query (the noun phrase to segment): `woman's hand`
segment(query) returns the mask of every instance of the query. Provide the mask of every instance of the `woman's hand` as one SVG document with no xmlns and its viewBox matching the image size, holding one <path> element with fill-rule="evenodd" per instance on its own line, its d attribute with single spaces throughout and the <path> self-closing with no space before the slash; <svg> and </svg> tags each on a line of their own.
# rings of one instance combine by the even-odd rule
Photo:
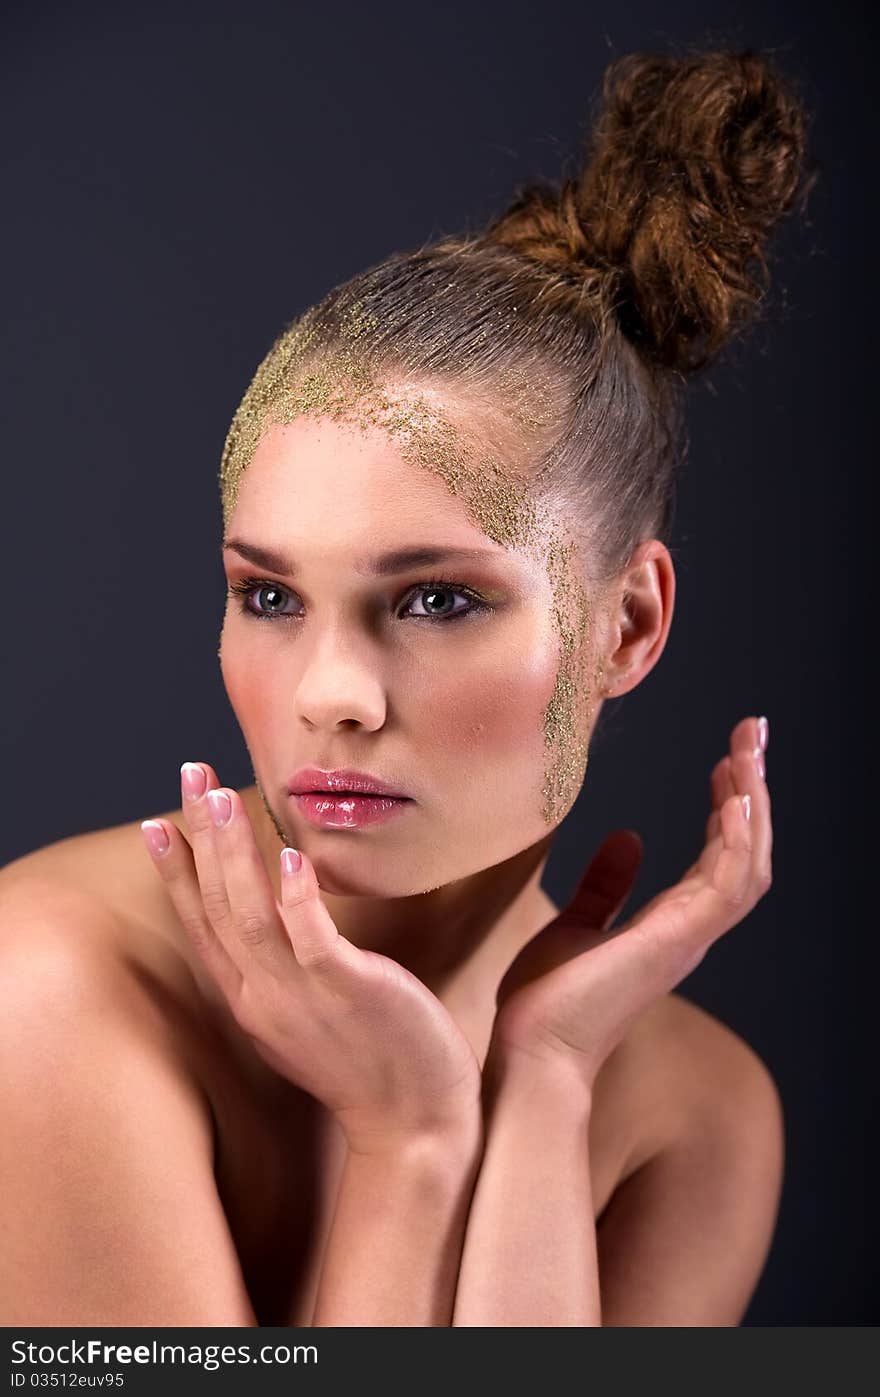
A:
<svg viewBox="0 0 880 1397">
<path fill-rule="evenodd" d="M 234 789 L 220 788 L 209 765 L 188 763 L 182 768 L 183 805 L 190 841 L 170 821 L 144 821 L 144 832 L 153 860 L 191 942 L 226 998 L 235 1020 L 270 1066 L 322 1102 L 337 1118 L 353 1151 L 375 1153 L 417 1140 L 466 1136 L 480 1119 L 481 1073 L 469 1043 L 437 998 L 415 976 L 391 958 L 359 948 L 340 934 L 320 897 L 314 867 L 304 853 L 298 872 L 282 872 L 281 903 L 276 899 L 244 805 Z M 161 853 L 151 840 L 163 830 L 169 845 Z M 212 807 L 230 818 L 218 827 L 214 822 Z"/>
<path fill-rule="evenodd" d="M 629 830 L 611 834 L 591 862 L 571 903 L 522 948 L 499 984 L 490 1053 L 493 1069 L 519 1060 L 572 1068 L 590 1090 L 600 1067 L 635 1018 L 653 1001 L 671 990 L 695 968 L 713 942 L 744 918 L 771 886 L 772 831 L 769 793 L 763 775 L 767 724 L 749 716 L 736 725 L 731 734 L 730 751 L 714 768 L 710 780 L 712 803 L 701 854 L 676 885 L 662 892 L 620 927 L 610 927 L 630 893 L 642 855 L 641 839 Z"/>
</svg>

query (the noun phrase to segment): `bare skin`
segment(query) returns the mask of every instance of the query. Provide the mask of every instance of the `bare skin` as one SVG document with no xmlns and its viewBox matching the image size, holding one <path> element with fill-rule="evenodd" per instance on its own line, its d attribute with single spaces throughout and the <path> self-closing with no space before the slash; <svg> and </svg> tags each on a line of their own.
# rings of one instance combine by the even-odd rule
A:
<svg viewBox="0 0 880 1397">
<path fill-rule="evenodd" d="M 32 970 L 45 941 L 52 957 L 54 944 L 45 929 L 58 919 L 65 929 L 65 954 L 76 937 L 75 953 L 88 968 L 87 948 L 97 947 L 98 964 L 125 968 L 125 978 L 114 983 L 113 996 L 133 1007 L 144 990 L 172 1037 L 174 1058 L 202 1104 L 202 1124 L 222 1208 L 258 1323 L 310 1324 L 346 1150 L 345 1139 L 328 1112 L 272 1070 L 255 1051 L 215 993 L 204 993 L 207 980 L 164 887 L 145 867 L 138 823 L 69 838 L 24 857 L 0 872 L 0 906 L 4 911 L 4 951 L 14 940 L 8 933 L 16 906 L 36 909 L 32 926 L 25 928 L 25 964 Z M 621 1289 L 634 1292 L 626 1261 L 636 1254 L 633 1236 L 649 1247 L 651 1207 L 640 1213 L 632 1187 L 650 1161 L 661 1161 L 704 1136 L 708 1103 L 736 1099 L 733 1089 L 719 1093 L 721 1083 L 761 1082 L 763 1067 L 737 1035 L 674 992 L 640 1014 L 603 1065 L 594 1083 L 587 1143 L 592 1203 L 609 1288 L 605 1323 L 651 1323 L 611 1296 L 613 1278 L 622 1267 Z M 57 1290 L 43 1299 L 24 1293 L 15 1321 L 46 1322 L 63 1317 Z M 150 1323 L 152 1296 L 135 1296 L 118 1321 Z M 755 1157 L 762 1112 L 748 1116 L 749 1087 L 739 1114 Z M 35 1193 L 16 1212 L 27 1218 L 46 1201 L 39 1172 L 30 1176 Z M 189 1134 L 164 1140 L 182 1175 L 185 1151 L 193 1148 Z M 683 1169 L 669 1180 L 669 1198 L 695 1196 Z M 545 924 L 557 909 L 542 892 L 533 929 Z M 774 1179 L 765 1184 L 764 1228 L 772 1228 Z M 712 773 L 717 791 L 729 780 L 727 758 Z M 175 807 L 160 816 L 185 831 L 184 811 Z M 259 799 L 253 787 L 238 792 L 246 808 L 256 811 Z M 750 1199 L 744 1194 L 738 1232 L 751 1223 Z M 143 1119 L 143 1102 L 135 1094 L 127 1102 L 134 1119 Z M 759 1269 L 769 1236 L 754 1241 Z M 80 1284 L 83 1252 L 77 1250 L 73 1280 Z M 175 1318 L 156 1316 L 156 1323 L 184 1322 L 178 1309 Z M 89 1318 L 87 1310 L 69 1315 L 72 1323 Z M 702 1171 L 697 1147 L 694 1167 Z"/>
<path fill-rule="evenodd" d="M 15 1126 L 8 1250 L 20 1308 L 10 1319 L 40 1323 L 346 1323 L 370 1297 L 355 1290 L 336 1308 L 336 1285 L 322 1276 L 329 1240 L 348 1258 L 354 1232 L 375 1220 L 371 1190 L 389 1169 L 402 1199 L 429 1200 L 440 1229 L 464 1223 L 455 1175 L 469 1172 L 470 1129 L 494 1036 L 518 1062 L 553 1040 L 555 1116 L 529 1128 L 520 1091 L 497 1125 L 518 1158 L 535 1157 L 533 1141 L 581 1127 L 565 1118 L 570 1050 L 584 1070 L 583 1157 L 590 1183 L 584 1226 L 609 1213 L 599 1232 L 605 1323 L 654 1322 L 656 1294 L 634 1310 L 625 1263 L 668 1222 L 647 1167 L 698 1136 L 665 1194 L 706 1197 L 712 1216 L 689 1220 L 702 1238 L 721 1218 L 712 1195 L 688 1187 L 687 1169 L 705 1177 L 707 1153 L 726 1162 L 708 1169 L 738 1199 L 728 1171 L 760 1132 L 765 1152 L 732 1231 L 750 1242 L 734 1292 L 716 1297 L 710 1322 L 733 1323 L 768 1238 L 779 1153 L 774 1099 L 765 1071 L 741 1040 L 669 990 L 681 976 L 659 977 L 641 1002 L 638 961 L 630 965 L 607 1005 L 585 999 L 584 1019 L 595 1039 L 572 1044 L 567 1012 L 540 989 L 551 963 L 531 941 L 558 913 L 539 885 L 551 839 L 535 799 L 544 757 L 539 718 L 554 681 L 555 639 L 545 624 L 547 591 L 522 557 L 497 556 L 487 588 L 497 603 L 491 619 L 417 630 L 396 611 L 419 577 L 366 588 L 351 566 L 365 538 L 402 547 L 425 516 L 455 544 L 475 547 L 482 538 L 432 483 L 421 481 L 376 440 L 352 450 L 348 437 L 307 429 L 273 438 L 246 476 L 233 523 L 238 533 L 265 546 L 289 545 L 303 576 L 267 583 L 303 603 L 311 624 L 228 615 L 221 646 L 224 679 L 273 817 L 255 787 L 232 791 L 238 846 L 211 832 L 206 800 L 153 818 L 172 838 L 171 855 L 151 867 L 136 823 L 63 841 L 0 872 L 5 1033 L 20 1069 L 6 1108 Z M 301 763 L 353 765 L 410 779 L 419 807 L 409 828 L 368 840 L 297 824 L 285 803 L 284 782 Z M 674 582 L 668 551 L 654 539 L 642 546 L 610 592 L 591 642 L 601 649 L 610 693 L 634 687 L 660 657 L 671 620 Z M 382 957 L 395 975 L 376 979 L 377 1031 L 338 1053 L 322 1007 L 303 959 L 321 940 L 340 946 L 365 987 Z M 769 863 L 769 806 L 750 757 L 759 729 L 744 718 L 712 775 L 706 868 L 717 859 L 720 810 L 742 788 L 761 802 L 756 861 Z M 485 1300 L 474 1287 L 499 1232 L 482 1189 L 455 1323 L 473 1323 Z M 446 1268 L 438 1290 L 429 1276 L 411 1311 L 408 1286 L 387 1298 L 393 1322 L 448 1323 L 456 1276 Z M 280 825 L 321 886 L 306 912 L 290 903 L 285 931 L 273 910 L 286 902 L 278 861 Z M 94 1112 L 116 1102 L 120 1062 L 130 1063 L 130 1091 L 93 1147 L 84 1093 L 98 1092 Z M 257 965 L 290 957 L 289 1000 L 260 998 Z M 699 1315 L 700 1278 L 667 1280 L 664 1301 Z M 58 1252 L 58 1231 L 80 1241 L 94 1228 L 95 1267 Z M 140 1119 L 157 1121 L 137 1157 L 119 1152 Z M 647 1189 L 645 1208 L 611 1206 L 634 1177 Z M 70 1163 L 47 1184 L 37 1163 L 63 1145 Z M 65 1104 L 47 1117 L 36 1105 L 48 1079 Z M 401 1132 L 435 1142 L 428 1155 L 397 1150 Z M 169 1229 L 175 1244 L 155 1256 L 161 1286 L 142 1259 Z M 510 1298 L 508 1322 L 528 1323 L 529 1294 Z M 388 1072 L 374 1068 L 380 1054 L 396 1069 L 394 1100 L 380 1100 Z M 573 1320 L 594 1323 L 595 1277 Z M 513 962 L 512 992 L 496 1021 L 496 991 Z M 51 1217 L 43 1269 L 33 1217 Z M 285 1023 L 307 1030 L 304 1049 L 278 1033 Z M 538 1235 L 550 1258 L 566 1254 L 560 1237 Z M 412 519 L 402 506 L 388 529 L 387 499 L 413 502 Z M 353 1156 L 368 1163 L 345 1189 L 345 1169 Z M 94 1199 L 100 1189 L 113 1222 L 97 1222 Z M 438 706 L 450 720 L 458 747 L 434 720 Z M 492 819 L 467 793 L 490 791 Z M 578 991 L 594 996 L 589 977 L 573 964 Z M 500 1160 L 499 1187 L 522 1186 Z M 84 1278 L 98 1288 L 66 1309 Z M 86 1156 L 101 1185 L 81 1187 Z M 596 1247 L 593 1232 L 575 1243 L 581 1258 Z M 229 578 L 241 578 L 242 563 L 225 556 Z M 223 775 L 200 759 L 215 792 Z M 296 474 L 304 449 L 312 466 L 320 468 Z M 235 914 L 222 917 L 220 890 Z"/>
<path fill-rule="evenodd" d="M 171 1036 L 174 1061 L 198 1100 L 197 1114 L 222 1210 L 259 1323 L 310 1324 L 347 1146 L 328 1113 L 267 1067 L 214 994 L 205 994 L 199 963 L 164 888 L 145 866 L 136 822 L 59 841 L 0 871 L 4 952 L 14 949 L 13 928 L 22 929 L 27 972 L 59 955 L 53 928 L 64 927 L 62 967 L 72 952 L 93 979 L 99 966 L 126 968 L 111 990 L 116 1001 L 133 1007 L 145 991 Z M 700 1173 L 700 1190 L 693 1189 L 685 1168 L 672 1169 L 667 1185 L 670 1203 L 706 1192 L 699 1146 L 719 1102 L 736 1112 L 757 1168 L 765 1111 L 751 1111 L 752 1082 L 763 1086 L 764 1069 L 741 1038 L 674 992 L 638 1016 L 597 1076 L 593 1090 L 588 1143 L 591 1195 L 607 1283 L 606 1323 L 653 1323 L 658 1301 L 652 1295 L 643 1316 L 625 1296 L 638 1294 L 627 1268 L 642 1248 L 649 1251 L 654 1200 L 640 1204 L 635 1181 L 650 1178 L 649 1162 L 661 1163 L 694 1142 L 694 1166 Z M 58 1295 L 81 1289 L 84 1252 L 78 1245 L 66 1283 L 53 1233 L 54 1287 L 47 1293 L 22 1291 L 20 1309 L 7 1317 L 20 1322 L 80 1321 L 115 1314 L 119 1323 L 178 1323 L 194 1317 L 192 1309 L 153 1309 L 153 1290 L 128 1297 L 128 1308 L 113 1311 L 107 1295 L 66 1315 Z M 759 1271 L 775 1214 L 773 1176 L 739 1200 L 744 1216 L 728 1224 L 741 1239 L 747 1226 L 757 1233 L 751 1267 Z M 26 1219 L 45 1206 L 45 1183 L 37 1170 L 22 1183 L 35 1191 L 15 1211 Z M 182 1177 L 193 1134 L 166 1134 L 164 1145 Z M 46 984 L 35 986 L 41 1034 L 45 1038 Z M 143 1120 L 145 1102 L 135 1091 L 125 1102 L 134 1120 Z M 702 1235 L 717 1235 L 720 1261 L 724 1234 L 720 1214 Z M 161 816 L 185 830 L 183 811 L 177 807 Z M 557 910 L 544 894 L 536 926 Z M 35 1257 L 31 1229 L 22 1241 L 25 1259 Z M 258 799 L 253 787 L 237 792 L 250 809 Z M 712 774 L 716 786 L 727 779 L 725 761 Z M 21 906 L 33 911 L 31 924 L 15 918 Z M 647 1261 L 639 1273 L 640 1286 L 651 1276 Z M 667 1323 L 701 1321 L 677 1318 L 673 1307 Z M 680 1305 L 686 1305 L 685 1284 L 679 1282 Z M 773 1140 L 765 1148 L 773 1166 Z M 722 1262 L 730 1269 L 729 1247 Z"/>
<path fill-rule="evenodd" d="M 326 1111 L 270 1068 L 235 1024 L 193 951 L 167 894 L 145 860 L 138 822 L 68 838 L 28 855 L 0 871 L 0 908 L 15 905 L 16 896 L 34 900 L 73 889 L 81 899 L 69 913 L 68 926 L 82 916 L 81 937 L 98 938 L 100 955 L 116 966 L 136 967 L 144 978 L 127 981 L 132 1000 L 143 988 L 172 1032 L 182 1069 L 205 1102 L 205 1131 L 215 1127 L 214 1170 L 223 1207 L 260 1323 L 309 1324 L 346 1148 L 345 1139 Z M 680 997 L 673 994 L 629 1033 L 626 1050 L 619 1052 L 599 1078 L 590 1129 L 590 1165 L 596 1218 L 602 1213 L 619 1182 L 680 1128 L 680 1105 L 667 1082 L 661 1099 L 649 1092 L 646 1073 L 658 1065 L 657 1047 L 683 1023 L 715 1023 Z M 558 910 L 543 891 L 535 901 L 532 931 L 545 924 Z M 158 816 L 185 830 L 187 823 L 179 806 Z M 237 792 L 254 812 L 260 803 L 254 786 Z M 92 906 L 106 910 L 106 920 L 93 919 L 87 930 L 84 912 Z M 167 1139 L 168 1154 L 177 1158 L 180 1146 Z M 22 1323 L 36 1315 L 33 1309 L 16 1316 Z M 39 1205 L 39 1178 L 30 1209 Z M 131 1112 L 138 1117 L 138 1100 L 130 1100 Z"/>
</svg>

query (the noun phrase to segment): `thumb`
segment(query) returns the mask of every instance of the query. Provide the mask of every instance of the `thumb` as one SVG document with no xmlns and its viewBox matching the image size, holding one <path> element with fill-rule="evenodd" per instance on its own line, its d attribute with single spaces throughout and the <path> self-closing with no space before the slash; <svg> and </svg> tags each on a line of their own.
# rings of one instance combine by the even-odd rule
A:
<svg viewBox="0 0 880 1397">
<path fill-rule="evenodd" d="M 614 832 L 605 839 L 589 864 L 566 911 L 571 911 L 589 927 L 597 931 L 604 931 L 615 920 L 631 893 L 642 860 L 644 848 L 642 839 L 635 831 L 623 829 Z"/>
<path fill-rule="evenodd" d="M 496 1008 L 515 990 L 547 973 L 617 933 L 607 930 L 630 895 L 643 856 L 643 843 L 636 831 L 618 830 L 607 837 L 588 865 L 571 899 L 561 911 L 524 945 L 502 978 L 496 994 Z"/>
</svg>

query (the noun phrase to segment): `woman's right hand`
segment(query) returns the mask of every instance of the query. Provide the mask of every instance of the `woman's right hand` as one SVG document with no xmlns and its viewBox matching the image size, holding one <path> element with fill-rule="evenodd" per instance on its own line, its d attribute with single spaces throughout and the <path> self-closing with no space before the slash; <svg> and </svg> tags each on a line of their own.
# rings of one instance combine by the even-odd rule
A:
<svg viewBox="0 0 880 1397">
<path fill-rule="evenodd" d="M 282 874 L 281 903 L 276 899 L 244 805 L 234 789 L 220 787 L 210 765 L 186 763 L 186 771 L 206 785 L 201 797 L 183 794 L 182 805 L 190 836 L 188 841 L 171 821 L 149 820 L 142 827 L 151 856 L 193 946 L 226 998 L 236 1022 L 271 1067 L 321 1101 L 335 1115 L 353 1151 L 376 1154 L 416 1140 L 471 1141 L 478 1135 L 481 1121 L 481 1069 L 470 1045 L 442 1004 L 417 977 L 391 958 L 359 948 L 340 934 L 321 899 L 314 867 L 304 853 L 298 872 Z M 212 804 L 222 804 L 225 795 L 232 810 L 228 822 L 218 828 L 212 820 Z M 162 853 L 152 839 L 161 829 L 169 843 Z"/>
</svg>

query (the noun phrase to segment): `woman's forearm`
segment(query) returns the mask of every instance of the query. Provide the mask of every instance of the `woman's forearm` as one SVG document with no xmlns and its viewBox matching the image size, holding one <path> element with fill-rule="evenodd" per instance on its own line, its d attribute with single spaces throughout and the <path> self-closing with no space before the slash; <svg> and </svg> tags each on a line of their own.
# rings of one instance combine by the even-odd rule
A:
<svg viewBox="0 0 880 1397">
<path fill-rule="evenodd" d="M 498 1073 L 487 1097 L 484 1152 L 468 1218 L 452 1322 L 454 1326 L 601 1326 L 601 1315 L 596 1238 L 587 1140 L 591 1106 L 590 1094 L 581 1083 L 551 1075 L 535 1062 L 535 1070 Z"/>
<path fill-rule="evenodd" d="M 344 1165 L 334 1216 L 318 1287 L 312 1323 L 317 1326 L 450 1326 L 466 1220 L 478 1169 L 483 1134 L 478 1124 L 472 1132 L 464 1132 L 461 1139 L 414 1141 L 388 1154 L 367 1155 L 349 1152 Z"/>
</svg>

